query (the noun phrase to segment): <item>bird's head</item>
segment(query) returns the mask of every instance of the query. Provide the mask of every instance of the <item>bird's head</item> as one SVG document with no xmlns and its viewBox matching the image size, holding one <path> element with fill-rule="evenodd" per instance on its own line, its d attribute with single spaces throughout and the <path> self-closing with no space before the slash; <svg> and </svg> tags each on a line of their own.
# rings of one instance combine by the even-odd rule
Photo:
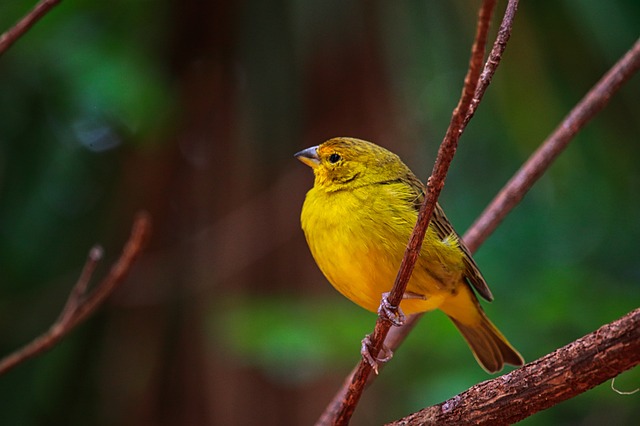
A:
<svg viewBox="0 0 640 426">
<path fill-rule="evenodd" d="M 315 177 L 315 186 L 330 191 L 335 191 L 343 189 L 355 188 L 366 185 L 394 180 L 406 175 L 410 171 L 397 155 L 373 143 L 358 139 L 346 137 L 338 137 L 326 141 L 319 145 L 308 148 L 295 154 L 295 157 L 313 169 Z"/>
</svg>

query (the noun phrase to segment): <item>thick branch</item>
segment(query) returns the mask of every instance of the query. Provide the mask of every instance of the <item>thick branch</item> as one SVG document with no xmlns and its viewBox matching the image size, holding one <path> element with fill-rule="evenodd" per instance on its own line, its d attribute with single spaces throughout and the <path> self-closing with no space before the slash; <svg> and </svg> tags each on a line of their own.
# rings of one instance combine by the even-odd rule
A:
<svg viewBox="0 0 640 426">
<path fill-rule="evenodd" d="M 29 359 L 34 357 L 51 348 L 94 312 L 116 289 L 122 282 L 130 270 L 133 264 L 144 248 L 151 232 L 151 219 L 147 213 L 139 213 L 134 222 L 130 238 L 127 242 L 119 259 L 112 267 L 109 273 L 88 296 L 86 291 L 94 269 L 102 255 L 100 247 L 94 247 L 90 252 L 87 261 L 80 277 L 70 294 L 68 299 L 59 317 L 49 330 L 22 348 L 9 355 L 0 361 L 0 375 Z"/>
<path fill-rule="evenodd" d="M 513 424 L 529 416 L 586 391 L 616 376 L 640 363 L 640 309 L 636 309 L 620 319 L 604 326 L 593 332 L 517 370 L 492 380 L 483 382 L 444 402 L 420 411 L 390 424 L 395 426 L 422 425 L 440 425 L 444 424 L 467 425 L 487 424 L 499 426 Z"/>
<path fill-rule="evenodd" d="M 46 14 L 55 6 L 59 4 L 62 0 L 41 0 L 34 8 L 11 28 L 0 36 L 0 56 L 14 43 L 23 35 L 41 18 Z"/>
</svg>

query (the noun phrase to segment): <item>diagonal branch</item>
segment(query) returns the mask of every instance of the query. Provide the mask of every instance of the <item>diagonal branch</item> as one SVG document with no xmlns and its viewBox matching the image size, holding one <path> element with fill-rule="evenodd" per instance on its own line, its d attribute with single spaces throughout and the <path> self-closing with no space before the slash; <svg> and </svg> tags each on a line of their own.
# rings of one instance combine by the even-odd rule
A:
<svg viewBox="0 0 640 426">
<path fill-rule="evenodd" d="M 64 324 L 68 324 L 75 314 L 82 299 L 86 294 L 87 289 L 92 276 L 98 263 L 103 258 L 103 250 L 101 246 L 95 245 L 90 251 L 86 262 L 79 278 L 68 298 L 66 303 L 57 321 L 59 323 Z"/>
<path fill-rule="evenodd" d="M 0 55 L 1 55 L 22 36 L 39 20 L 53 8 L 61 2 L 61 0 L 41 0 L 34 8 L 11 28 L 1 35 L 0 36 Z"/>
<path fill-rule="evenodd" d="M 90 250 L 88 258 L 80 277 L 71 292 L 63 310 L 54 324 L 44 333 L 22 348 L 0 360 L 0 376 L 23 362 L 34 357 L 51 348 L 99 308 L 106 298 L 114 292 L 123 281 L 148 241 L 151 231 L 151 217 L 146 213 L 138 213 L 135 219 L 130 236 L 119 259 L 112 267 L 109 273 L 91 292 L 87 294 L 87 287 L 96 266 L 102 255 L 102 249 L 96 246 Z"/>
<path fill-rule="evenodd" d="M 465 119 L 477 88 L 483 61 L 488 31 L 497 0 L 484 0 L 479 10 L 476 34 L 472 49 L 468 72 L 465 78 L 462 94 L 458 104 L 454 110 L 448 129 L 440 146 L 438 154 L 431 176 L 427 181 L 426 196 L 418 214 L 418 219 L 411 236 L 392 289 L 388 297 L 388 302 L 393 306 L 399 305 L 414 267 L 432 214 L 443 186 L 446 175 L 457 148 L 459 139 L 466 126 Z M 340 402 L 334 399 L 317 423 L 344 425 L 348 423 L 361 396 L 372 369 L 371 365 L 363 359 L 358 365 L 344 398 Z M 392 324 L 378 317 L 370 342 L 371 354 L 379 353 Z"/>
<path fill-rule="evenodd" d="M 442 403 L 429 407 L 388 425 L 396 426 L 425 425 L 441 425 L 445 424 L 466 425 L 488 424 L 498 426 L 513 424 L 525 418 L 586 391 L 610 379 L 640 363 L 640 307 L 619 319 L 521 368 L 497 378 L 477 384 L 466 391 Z"/>
<path fill-rule="evenodd" d="M 503 53 L 510 38 L 513 25 L 518 6 L 518 0 L 509 0 L 495 41 L 480 77 L 478 84 L 469 108 L 464 119 L 464 125 L 466 126 L 473 116 L 482 99 L 486 90 L 490 84 L 495 73 L 501 61 Z"/>
<path fill-rule="evenodd" d="M 510 180 L 476 221 L 463 238 L 468 248 L 473 252 L 480 246 L 510 211 L 519 203 L 526 193 L 542 175 L 582 128 L 609 103 L 610 98 L 640 69 L 640 38 L 632 47 L 594 86 L 570 112 L 553 132 Z"/>
</svg>

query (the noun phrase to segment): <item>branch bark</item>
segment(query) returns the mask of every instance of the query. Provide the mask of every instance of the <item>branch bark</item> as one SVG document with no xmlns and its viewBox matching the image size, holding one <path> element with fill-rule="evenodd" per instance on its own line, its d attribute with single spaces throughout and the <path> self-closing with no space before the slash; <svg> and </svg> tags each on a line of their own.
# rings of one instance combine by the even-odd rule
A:
<svg viewBox="0 0 640 426">
<path fill-rule="evenodd" d="M 1 55 L 22 36 L 39 20 L 53 8 L 61 2 L 61 0 L 41 0 L 34 8 L 10 29 L 3 33 L 0 37 L 0 55 Z"/>
<path fill-rule="evenodd" d="M 442 403 L 429 407 L 395 422 L 389 423 L 389 426 L 432 425 L 450 424 L 461 425 L 491 424 L 496 426 L 513 424 L 531 415 L 571 398 L 596 386 L 639 364 L 640 360 L 640 307 L 619 319 L 523 367 L 503 376 L 476 385 L 464 392 Z"/>
<path fill-rule="evenodd" d="M 54 346 L 100 307 L 107 297 L 113 293 L 123 281 L 134 263 L 144 248 L 151 232 L 151 219 L 147 213 L 139 213 L 134 222 L 129 240 L 127 242 L 119 259 L 112 267 L 109 273 L 96 287 L 91 293 L 87 294 L 88 285 L 96 266 L 102 255 L 102 249 L 97 246 L 91 249 L 80 277 L 72 290 L 62 311 L 55 323 L 44 333 L 22 348 L 0 360 L 0 376 L 23 362 L 40 354 Z"/>
</svg>

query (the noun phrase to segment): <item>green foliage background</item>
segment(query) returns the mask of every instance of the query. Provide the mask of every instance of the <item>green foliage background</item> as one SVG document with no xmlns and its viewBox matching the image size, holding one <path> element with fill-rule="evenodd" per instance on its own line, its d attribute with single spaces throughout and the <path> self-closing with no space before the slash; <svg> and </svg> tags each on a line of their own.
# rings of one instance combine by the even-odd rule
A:
<svg viewBox="0 0 640 426">
<path fill-rule="evenodd" d="M 299 208 L 312 180 L 309 171 L 291 157 L 294 152 L 333 136 L 350 135 L 372 140 L 399 153 L 421 178 L 426 178 L 460 92 L 474 30 L 477 1 L 335 1 L 153 2 L 133 1 L 95 2 L 63 1 L 0 59 L 0 350 L 6 355 L 43 331 L 55 320 L 90 248 L 96 241 L 106 246 L 107 258 L 97 276 L 102 276 L 124 242 L 135 210 L 146 209 L 154 216 L 154 236 L 149 249 L 124 286 L 99 313 L 51 351 L 0 377 L 0 423 L 5 424 L 308 424 L 314 421 L 358 358 L 359 339 L 372 329 L 376 317 L 343 300 L 316 270 L 298 226 Z M 636 76 L 580 135 L 476 255 L 497 300 L 485 309 L 529 362 L 637 308 L 640 301 L 639 217 L 640 207 L 640 79 Z M 632 0 L 566 0 L 555 2 L 522 2 L 510 44 L 487 95 L 462 140 L 440 201 L 456 228 L 463 233 L 501 187 L 600 76 L 634 43 L 640 32 L 640 3 Z M 475 363 L 461 338 L 442 314 L 428 313 L 362 400 L 353 424 L 380 424 L 441 401 L 488 377 Z M 606 384 L 521 422 L 528 425 L 634 424 L 640 416 L 639 395 L 620 396 Z M 16 0 L 0 3 L 0 28 L 7 29 L 33 5 L 31 1 Z M 639 387 L 638 368 L 618 377 L 616 387 L 625 391 Z"/>
</svg>

